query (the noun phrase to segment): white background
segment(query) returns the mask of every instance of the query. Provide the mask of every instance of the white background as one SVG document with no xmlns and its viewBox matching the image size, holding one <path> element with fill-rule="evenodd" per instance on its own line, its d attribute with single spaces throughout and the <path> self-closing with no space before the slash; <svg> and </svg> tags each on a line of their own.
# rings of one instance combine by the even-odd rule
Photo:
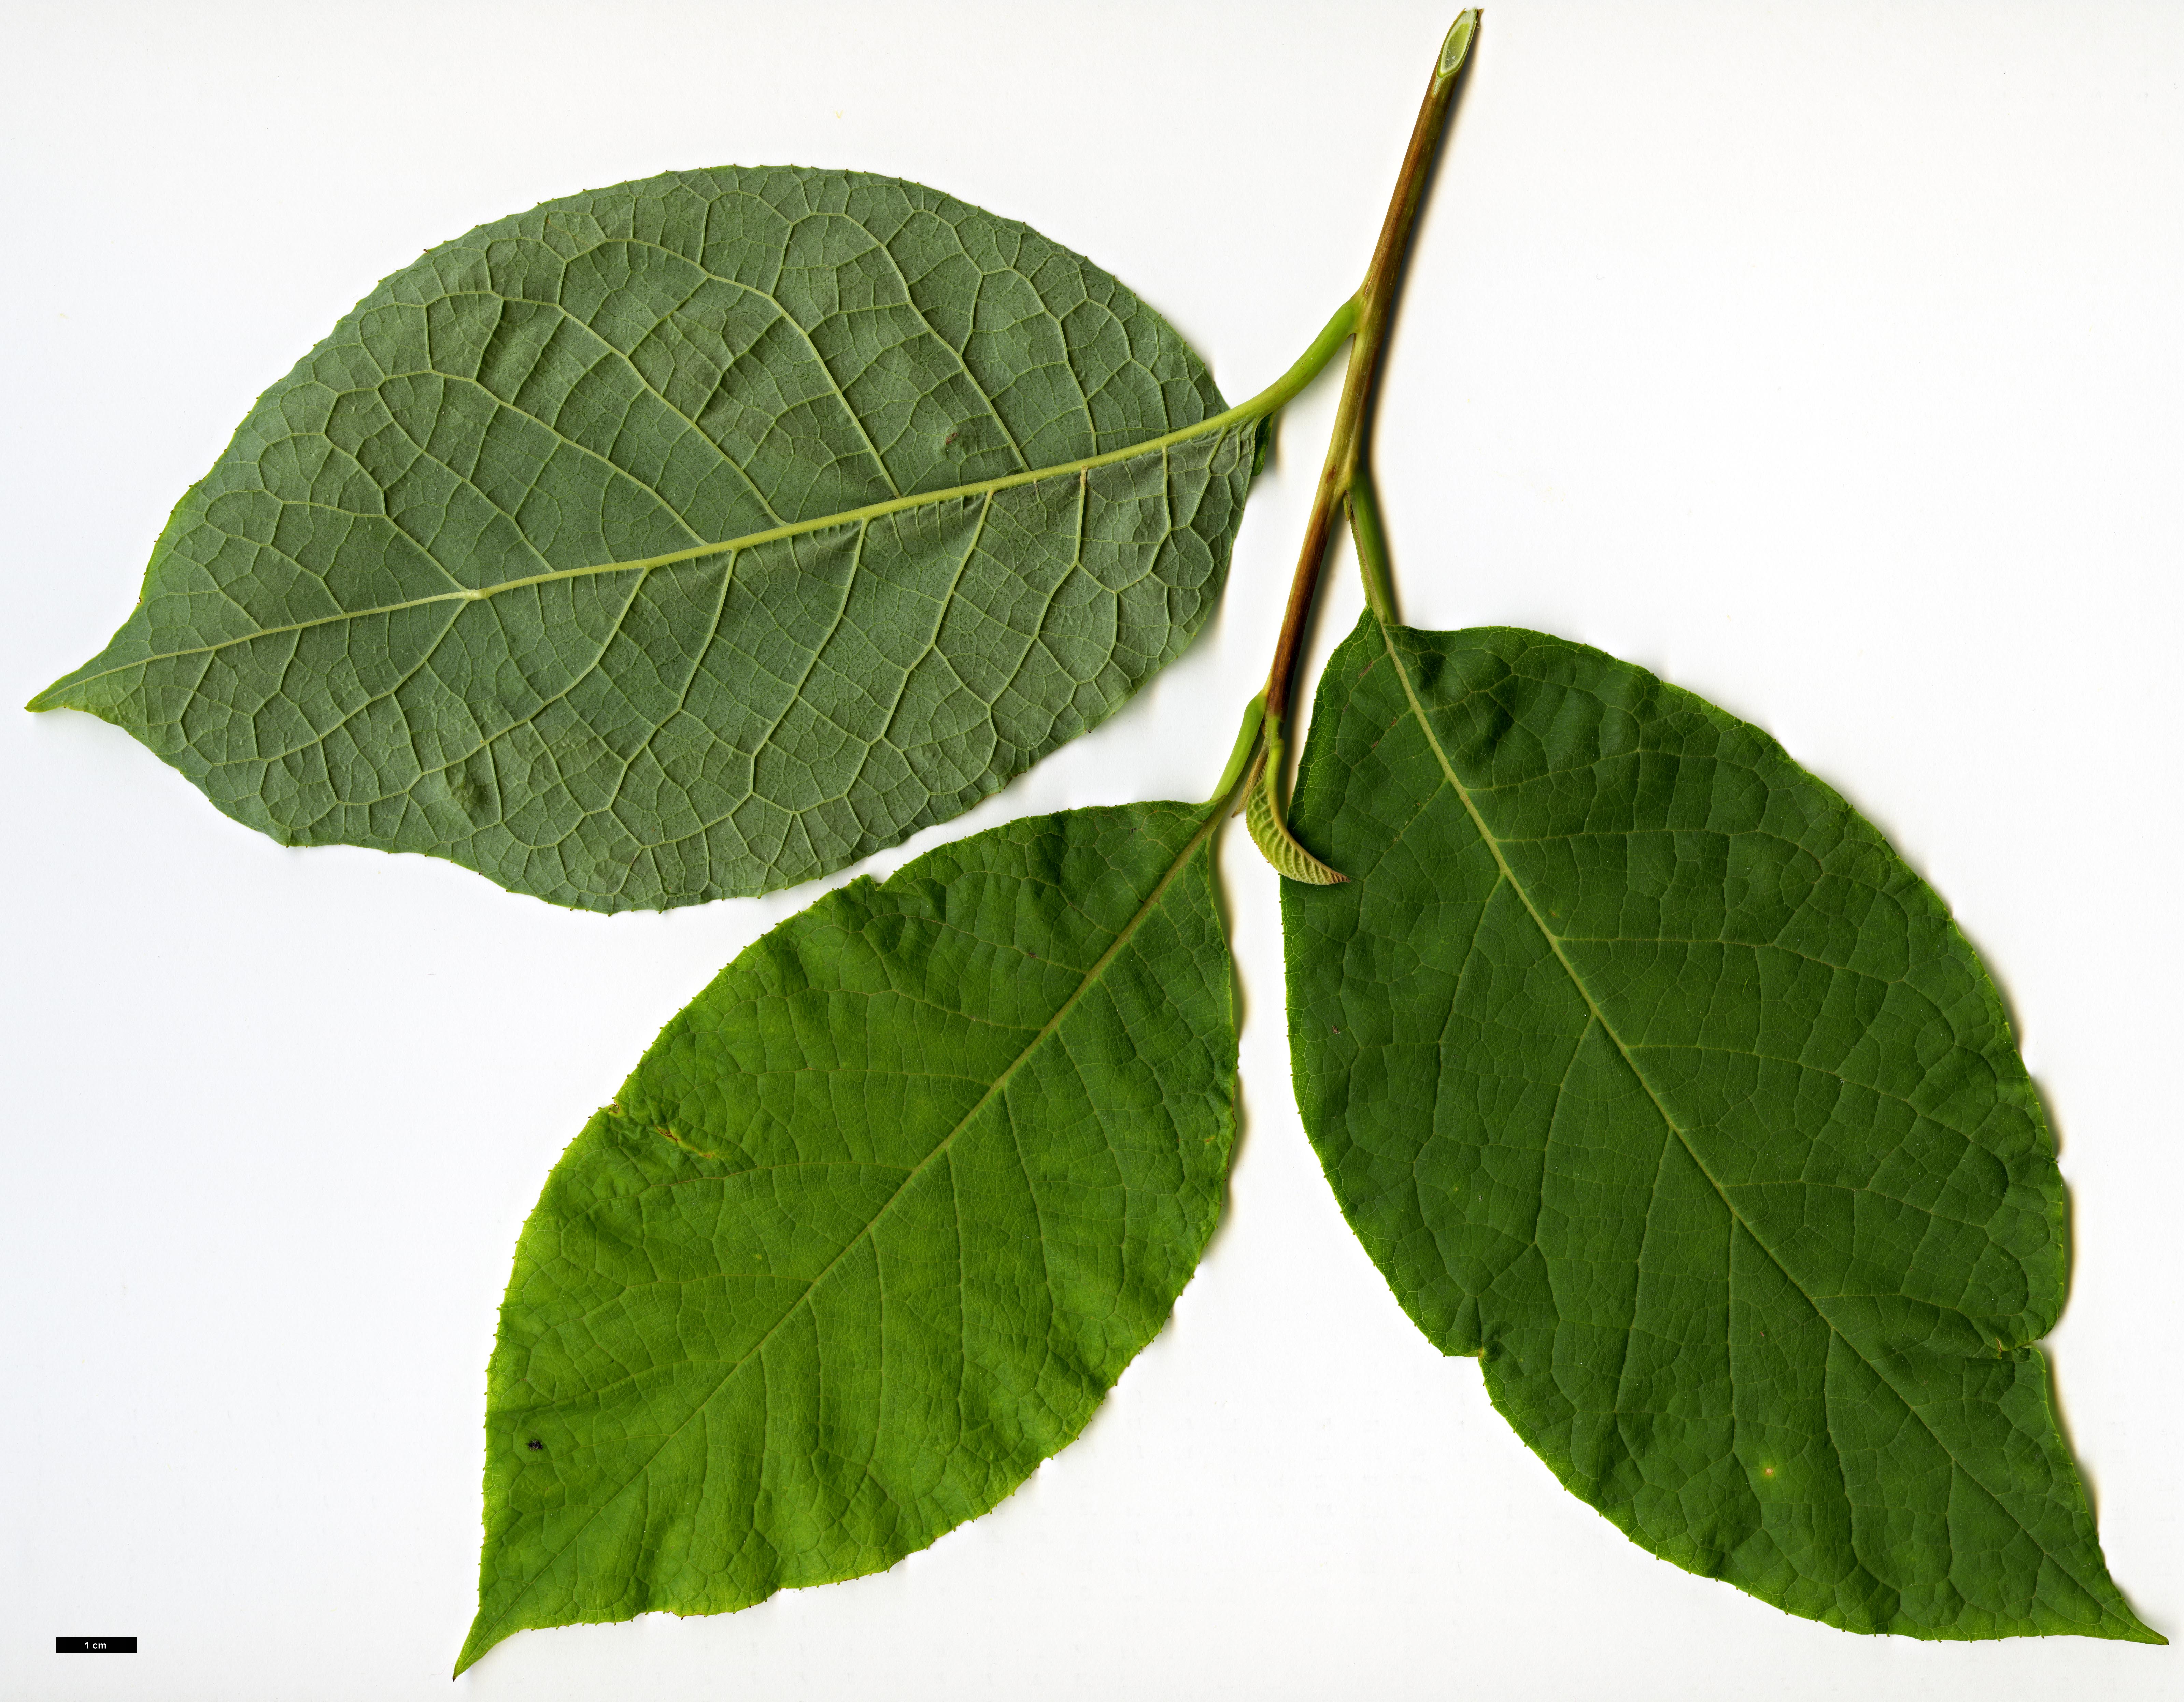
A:
<svg viewBox="0 0 2184 1702">
<path fill-rule="evenodd" d="M 2151 1624 L 2184 1633 L 2184 1307 L 2179 1307 L 2180 580 L 2184 549 L 2184 8 L 2170 3 L 1496 3 L 1421 234 L 1380 418 L 1380 474 L 1407 617 L 1424 626 L 1514 622 L 1602 646 L 1757 721 L 1865 810 L 1948 898 L 2008 993 L 2060 1132 L 2079 1240 L 2070 1309 L 2049 1346 L 2114 1573 Z M 0 1694 L 237 1702 L 437 1698 L 472 1610 L 485 1358 L 514 1240 L 549 1165 L 671 1013 L 733 954 L 816 890 L 616 920 L 559 911 L 424 857 L 281 848 L 229 821 L 128 737 L 81 715 L 1 713 L 5 1184 L 0 1191 Z M 14 704 L 98 648 L 130 606 L 154 533 L 253 400 L 378 278 L 465 228 L 556 195 L 693 164 L 793 162 L 906 175 L 1033 225 L 1119 274 L 1195 342 L 1233 399 L 1270 381 L 1355 284 L 1451 6 L 1431 3 L 1038 4 L 18 4 L 6 12 L 0 698 Z M 481 1699 L 1096 1698 L 2131 1699 L 2184 1693 L 2177 1652 L 2070 1638 L 1942 1646 L 1830 1631 L 1655 1560 L 1560 1488 L 1488 1406 L 1473 1361 L 1440 1360 L 1412 1330 L 1337 1216 L 1288 1097 L 1274 878 L 1236 832 L 1224 851 L 1246 1001 L 1245 1127 L 1228 1216 L 1173 1320 L 1080 1441 L 994 1514 L 882 1575 L 722 1617 L 520 1633 L 460 1682 Z M 1295 407 L 1237 546 L 1227 605 L 1195 647 L 1123 714 L 978 810 L 891 854 L 1050 808 L 1206 792 L 1265 663 L 1334 392 L 1332 373 Z M 58 1633 L 136 1634 L 136 1657 L 60 1659 Z M 1322 655 L 1358 607 L 1346 558 L 1319 631 Z"/>
</svg>

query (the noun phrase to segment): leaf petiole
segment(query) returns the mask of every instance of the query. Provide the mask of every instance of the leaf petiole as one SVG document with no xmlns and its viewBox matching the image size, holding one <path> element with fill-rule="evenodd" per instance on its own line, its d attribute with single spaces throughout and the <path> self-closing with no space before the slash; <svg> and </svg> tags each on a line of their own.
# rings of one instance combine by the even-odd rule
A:
<svg viewBox="0 0 2184 1702">
<path fill-rule="evenodd" d="M 1346 498 L 1349 518 L 1367 603 L 1375 616 L 1385 625 L 1396 620 L 1391 566 L 1369 463 L 1361 460 L 1352 475 Z"/>
<path fill-rule="evenodd" d="M 1236 740 L 1220 780 L 1206 801 L 1210 806 L 1229 804 L 1259 751 L 1264 720 L 1263 694 L 1254 697 L 1245 707 Z"/>
</svg>

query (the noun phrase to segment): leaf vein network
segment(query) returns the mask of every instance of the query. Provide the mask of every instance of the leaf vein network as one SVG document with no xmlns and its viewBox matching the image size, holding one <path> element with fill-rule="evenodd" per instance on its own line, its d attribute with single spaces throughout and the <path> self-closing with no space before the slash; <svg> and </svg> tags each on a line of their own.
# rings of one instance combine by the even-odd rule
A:
<svg viewBox="0 0 2184 1702">
<path fill-rule="evenodd" d="M 1561 941 L 1541 916 L 1502 853 L 1501 844 L 1459 777 L 1428 716 L 1394 634 L 1384 622 L 1379 623 L 1383 641 L 1411 706 L 1412 718 L 1432 751 L 1445 781 L 1463 804 L 1475 831 L 1494 855 L 1499 869 L 1606 1037 L 1615 1045 L 1631 1076 L 1651 1100 L 1660 1120 L 1684 1147 L 1725 1209 L 1835 1339 L 1847 1347 L 1926 1433 L 1955 1471 L 1977 1488 L 2092 1600 L 2101 1596 L 2047 1548 L 2012 1509 L 1965 1466 L 1925 1413 L 1898 1388 L 1885 1367 L 1866 1354 L 1826 1311 L 1778 1253 L 1756 1231 L 1693 1146 L 1596 1001 L 1590 988 L 1561 950 Z M 1548 1139 L 1552 1143 L 1554 1119 L 1550 1120 Z"/>
</svg>

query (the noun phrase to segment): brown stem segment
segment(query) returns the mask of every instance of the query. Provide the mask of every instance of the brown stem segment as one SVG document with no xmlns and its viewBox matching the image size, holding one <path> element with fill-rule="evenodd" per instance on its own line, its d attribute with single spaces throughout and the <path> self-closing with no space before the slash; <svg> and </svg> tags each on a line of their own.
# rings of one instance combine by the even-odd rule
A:
<svg viewBox="0 0 2184 1702">
<path fill-rule="evenodd" d="M 1382 363 L 1392 307 L 1430 165 L 1450 113 L 1459 74 L 1478 25 L 1479 8 L 1461 13 L 1449 32 L 1416 121 L 1373 256 L 1356 299 L 1358 316 L 1353 347 L 1335 420 L 1264 692 L 1264 711 L 1269 725 L 1286 718 L 1306 622 L 1316 599 L 1337 509 L 1346 502 L 1361 464 L 1375 384 Z"/>
</svg>

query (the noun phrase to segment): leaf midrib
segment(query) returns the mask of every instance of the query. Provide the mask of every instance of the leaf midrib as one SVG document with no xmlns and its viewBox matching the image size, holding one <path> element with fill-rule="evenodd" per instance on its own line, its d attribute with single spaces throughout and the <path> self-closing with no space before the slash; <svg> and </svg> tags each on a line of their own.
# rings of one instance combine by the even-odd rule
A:
<svg viewBox="0 0 2184 1702">
<path fill-rule="evenodd" d="M 1175 445 L 1255 420 L 1279 405 L 1267 393 L 1193 424 L 1123 448 L 1058 464 L 926 492 L 913 493 L 649 557 L 559 570 L 359 609 L 341 610 L 322 616 L 270 626 L 211 642 L 155 653 L 93 672 L 70 676 L 32 698 L 26 707 L 34 710 L 61 706 L 56 694 L 71 691 L 102 678 L 181 657 L 204 654 L 281 634 L 378 616 L 440 603 L 482 602 L 506 592 L 593 576 L 652 570 L 718 554 L 732 554 L 778 541 L 835 527 L 866 524 L 889 514 L 953 501 L 987 497 L 997 492 L 1050 479 L 1082 476 L 1095 469 L 1158 452 L 1163 455 Z"/>
<path fill-rule="evenodd" d="M 1109 945 L 1084 972 L 1078 984 L 974 1104 L 918 1163 L 908 1170 L 896 1188 L 753 1345 L 721 1372 L 711 1388 L 693 1404 L 684 1418 L 662 1436 L 657 1446 L 621 1482 L 599 1497 L 593 1508 L 559 1546 L 509 1594 L 508 1605 L 490 1621 L 481 1621 L 465 1644 L 466 1651 L 480 1637 L 508 1621 L 518 1605 L 597 1517 L 645 1475 L 652 1463 L 710 1404 L 733 1377 L 756 1360 L 775 1335 L 812 1297 L 851 1252 L 871 1238 L 881 1222 L 922 1175 L 999 1096 L 1024 1065 L 1052 1036 L 1129 943 L 1223 819 L 1226 800 L 1218 800 L 1207 811 L 1156 885 Z"/>
<path fill-rule="evenodd" d="M 1958 1471 L 1979 1488 L 2100 1610 L 2104 1620 L 2115 1616 L 2099 1590 L 2089 1586 L 2064 1557 L 2050 1549 L 1998 1493 L 1965 1465 L 1880 1364 L 1877 1364 L 1835 1321 L 1741 1210 L 1671 1112 L 1563 948 L 1564 941 L 1550 926 L 1455 770 L 1426 713 L 1389 622 L 1368 612 L 1368 618 L 1375 619 L 1409 708 L 1445 778 L 1495 859 L 1502 880 L 1515 893 L 1595 1021 L 1612 1043 L 1667 1128 L 1682 1147 L 1732 1217 L 1818 1317 L 1895 1395 Z"/>
</svg>

